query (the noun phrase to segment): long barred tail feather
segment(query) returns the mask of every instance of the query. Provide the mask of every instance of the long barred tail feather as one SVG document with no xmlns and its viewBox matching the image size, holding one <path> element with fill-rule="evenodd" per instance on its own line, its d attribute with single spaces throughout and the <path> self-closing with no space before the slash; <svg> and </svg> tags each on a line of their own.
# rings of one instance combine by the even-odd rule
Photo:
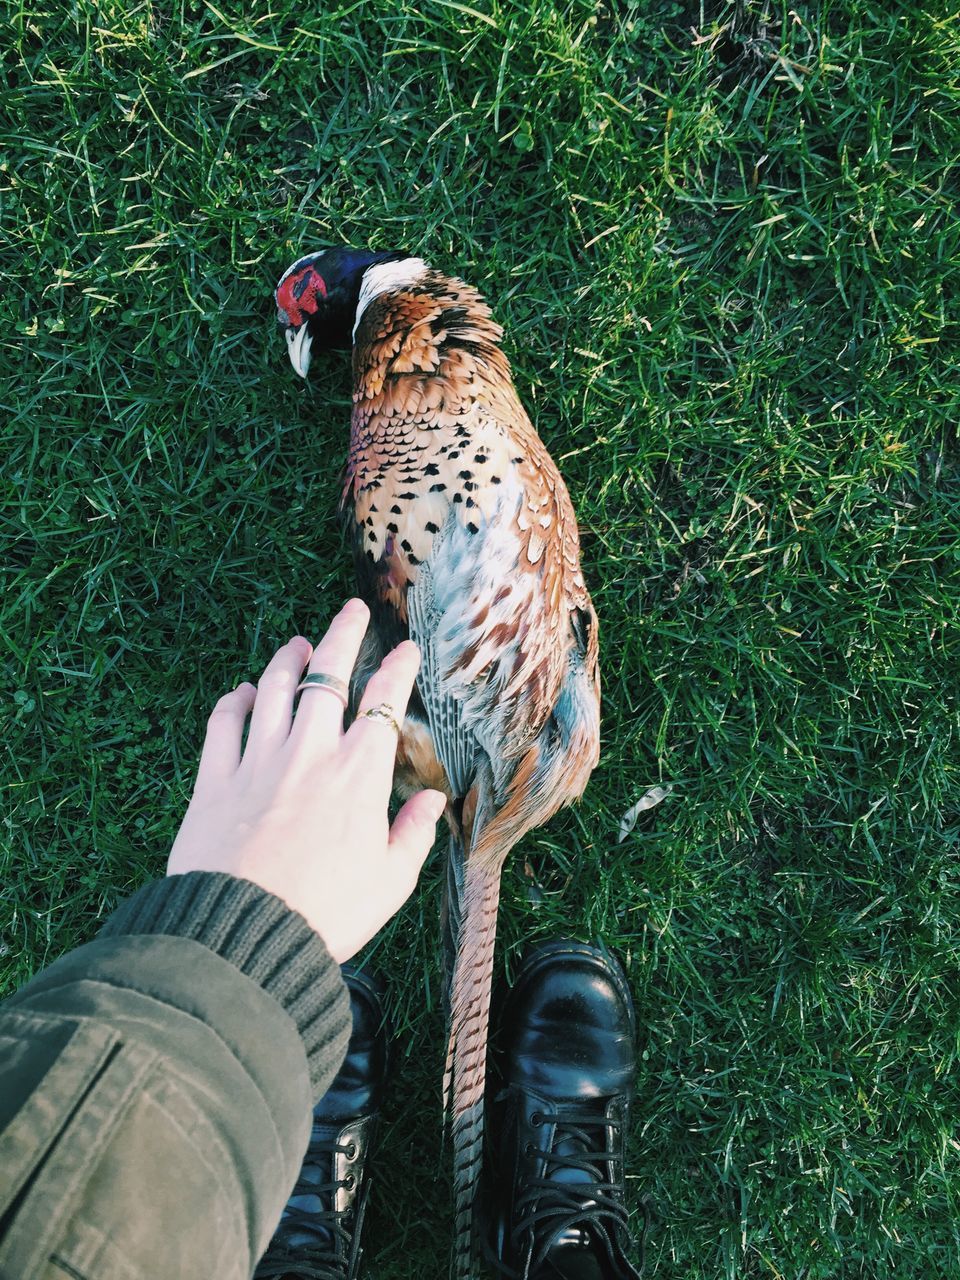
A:
<svg viewBox="0 0 960 1280">
<path fill-rule="evenodd" d="M 452 993 L 448 1073 L 452 1067 L 453 1139 L 455 1215 L 453 1273 L 456 1280 L 475 1280 L 479 1254 L 475 1203 L 483 1155 L 483 1114 L 487 1037 L 502 858 L 493 865 L 468 864 L 465 881 L 463 925 Z"/>
<path fill-rule="evenodd" d="M 462 836 L 451 832 L 449 839 L 446 869 L 446 885 L 442 909 L 441 930 L 442 937 L 443 995 L 445 1004 L 449 1009 L 452 993 L 453 981 L 463 920 L 466 866 L 467 855 Z"/>
<path fill-rule="evenodd" d="M 450 1117 L 454 1040 L 452 1030 L 452 995 L 464 913 L 466 851 L 461 835 L 450 832 L 446 869 L 446 888 L 443 901 L 441 924 L 443 976 L 443 1005 L 446 1011 L 448 1049 L 444 1071 L 442 1096 L 445 1117 Z"/>
</svg>

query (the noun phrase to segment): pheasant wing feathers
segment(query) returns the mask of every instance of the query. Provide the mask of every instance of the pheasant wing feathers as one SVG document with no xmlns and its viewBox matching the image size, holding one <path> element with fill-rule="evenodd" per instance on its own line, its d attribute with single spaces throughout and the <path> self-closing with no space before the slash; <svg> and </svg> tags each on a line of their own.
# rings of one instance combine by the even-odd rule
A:
<svg viewBox="0 0 960 1280">
<path fill-rule="evenodd" d="M 423 654 L 418 686 L 427 712 L 438 756 L 447 770 L 453 794 L 463 796 L 475 778 L 475 756 L 478 746 L 493 768 L 494 795 L 503 796 L 519 758 L 540 731 L 555 701 L 563 675 L 565 645 L 543 646 L 543 610 L 541 574 L 521 570 L 522 539 L 515 519 L 523 498 L 516 482 L 503 484 L 489 519 L 476 515 L 475 523 L 463 524 L 453 510 L 434 541 L 429 561 L 420 565 L 406 595 L 410 634 Z"/>
<path fill-rule="evenodd" d="M 421 650 L 421 661 L 417 684 L 426 713 L 438 759 L 443 767 L 453 795 L 462 797 L 467 793 L 474 777 L 476 744 L 464 724 L 464 708 L 461 700 L 452 693 L 443 677 L 438 636 L 444 628 L 445 601 L 448 591 L 438 590 L 432 565 L 426 564 L 420 568 L 416 582 L 408 588 L 407 603 L 409 634 Z"/>
</svg>

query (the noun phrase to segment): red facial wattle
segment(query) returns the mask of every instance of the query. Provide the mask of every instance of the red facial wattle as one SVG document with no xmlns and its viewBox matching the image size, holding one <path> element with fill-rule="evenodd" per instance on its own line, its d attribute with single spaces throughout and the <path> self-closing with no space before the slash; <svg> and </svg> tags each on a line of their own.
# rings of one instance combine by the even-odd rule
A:
<svg viewBox="0 0 960 1280">
<path fill-rule="evenodd" d="M 276 297 L 277 306 L 285 313 L 291 325 L 298 326 L 318 310 L 317 298 L 327 298 L 327 289 L 324 280 L 312 267 L 307 267 L 300 272 L 293 274 L 283 281 L 277 290 Z"/>
</svg>

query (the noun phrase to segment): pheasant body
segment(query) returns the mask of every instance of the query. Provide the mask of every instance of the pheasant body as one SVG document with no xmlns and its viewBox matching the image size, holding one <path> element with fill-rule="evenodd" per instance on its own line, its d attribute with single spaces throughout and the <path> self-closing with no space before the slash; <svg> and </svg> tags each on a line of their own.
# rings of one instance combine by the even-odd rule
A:
<svg viewBox="0 0 960 1280">
<path fill-rule="evenodd" d="M 599 692 L 597 619 L 581 573 L 577 524 L 565 484 L 516 396 L 508 363 L 500 348 L 501 330 L 477 291 L 410 258 L 373 264 L 362 274 L 353 338 L 353 412 L 341 508 L 351 540 L 361 593 L 371 609 L 371 624 L 354 676 L 354 699 L 390 648 L 409 635 L 421 649 L 421 669 L 398 744 L 395 784 L 402 795 L 428 786 L 446 792 L 450 841 L 444 921 L 444 952 L 450 1034 L 444 1094 L 452 1110 L 456 1209 L 455 1272 L 459 1278 L 475 1275 L 477 1244 L 473 1210 L 482 1152 L 482 1111 L 488 1014 L 501 866 L 520 837 L 581 795 L 599 755 Z"/>
</svg>

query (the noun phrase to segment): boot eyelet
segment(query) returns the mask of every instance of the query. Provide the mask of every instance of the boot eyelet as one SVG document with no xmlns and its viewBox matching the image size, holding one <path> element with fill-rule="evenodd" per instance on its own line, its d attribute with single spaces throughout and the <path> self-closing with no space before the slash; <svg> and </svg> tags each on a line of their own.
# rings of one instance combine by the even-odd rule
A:
<svg viewBox="0 0 960 1280">
<path fill-rule="evenodd" d="M 538 1128 L 542 1126 L 544 1117 L 540 1112 L 533 1112 L 530 1117 L 530 1123 L 532 1127 Z"/>
<path fill-rule="evenodd" d="M 529 1157 L 533 1155 L 536 1149 L 532 1142 L 525 1142 L 523 1149 L 523 1153 L 525 1157 Z"/>
<path fill-rule="evenodd" d="M 353 1191 L 356 1185 L 356 1180 L 353 1174 L 350 1174 L 344 1179 L 342 1184 L 345 1190 L 349 1191 Z"/>
<path fill-rule="evenodd" d="M 348 1146 L 345 1152 L 346 1159 L 351 1162 L 357 1158 L 358 1150 L 356 1143 L 351 1142 Z"/>
</svg>

